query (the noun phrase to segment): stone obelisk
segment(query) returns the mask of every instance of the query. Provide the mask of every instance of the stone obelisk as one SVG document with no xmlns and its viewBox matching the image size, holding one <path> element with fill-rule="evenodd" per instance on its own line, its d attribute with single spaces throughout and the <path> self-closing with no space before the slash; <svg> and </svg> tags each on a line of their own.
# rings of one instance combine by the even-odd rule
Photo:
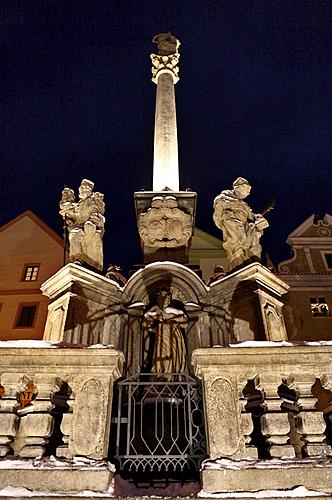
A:
<svg viewBox="0 0 332 500">
<path fill-rule="evenodd" d="M 196 203 L 196 193 L 189 191 L 179 191 L 179 175 L 177 129 L 175 98 L 174 86 L 179 79 L 178 74 L 178 64 L 180 55 L 178 49 L 180 42 L 170 33 L 163 33 L 154 37 L 153 42 L 157 44 L 157 54 L 151 54 L 152 68 L 152 81 L 157 84 L 154 141 L 153 182 L 153 191 L 143 191 L 134 193 L 135 199 L 137 222 L 145 264 L 153 262 L 169 260 L 184 264 L 188 263 L 188 255 L 194 227 Z"/>
<path fill-rule="evenodd" d="M 153 191 L 160 191 L 165 190 L 179 191 L 179 177 L 178 154 L 177 129 L 174 85 L 178 82 L 178 63 L 180 55 L 178 49 L 180 43 L 175 37 L 170 34 L 162 34 L 154 37 L 153 41 L 157 44 L 158 50 L 158 54 L 151 54 L 152 66 L 152 81 L 157 84 L 155 121 L 154 148 L 153 177 Z"/>
</svg>

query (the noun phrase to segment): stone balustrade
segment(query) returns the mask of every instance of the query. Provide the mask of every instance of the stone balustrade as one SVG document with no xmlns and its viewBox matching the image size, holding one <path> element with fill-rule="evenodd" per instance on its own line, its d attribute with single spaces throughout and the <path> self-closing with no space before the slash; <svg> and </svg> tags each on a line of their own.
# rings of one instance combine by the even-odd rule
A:
<svg viewBox="0 0 332 500">
<path fill-rule="evenodd" d="M 323 491 L 332 492 L 332 450 L 326 438 L 326 424 L 323 411 L 318 410 L 319 394 L 331 389 L 332 375 L 332 346 L 273 346 L 269 343 L 259 343 L 259 347 L 208 348 L 195 350 L 192 359 L 195 374 L 202 379 L 203 384 L 208 455 L 212 461 L 208 462 L 202 473 L 202 488 L 209 493 L 221 491 L 242 491 L 291 488 L 301 484 L 309 489 L 314 485 L 321 485 Z M 232 466 L 235 461 L 246 460 L 246 468 Z M 317 479 L 321 473 L 322 459 L 324 463 L 324 482 Z M 250 479 L 243 481 L 245 473 Z M 252 471 L 248 476 L 248 466 Z M 310 461 L 310 475 L 308 466 Z"/>
<path fill-rule="evenodd" d="M 70 458 L 79 455 L 98 460 L 106 459 L 108 450 L 113 388 L 114 381 L 122 374 L 123 355 L 114 349 L 102 348 L 81 349 L 77 348 L 15 348 L 9 347 L 0 349 L 0 380 L 1 384 L 0 413 L 0 456 L 5 457 L 9 454 L 24 458 L 35 458 L 43 456 L 54 431 L 54 421 L 53 410 L 56 409 L 63 414 L 60 425 L 64 443 L 56 448 L 56 456 Z"/>
</svg>

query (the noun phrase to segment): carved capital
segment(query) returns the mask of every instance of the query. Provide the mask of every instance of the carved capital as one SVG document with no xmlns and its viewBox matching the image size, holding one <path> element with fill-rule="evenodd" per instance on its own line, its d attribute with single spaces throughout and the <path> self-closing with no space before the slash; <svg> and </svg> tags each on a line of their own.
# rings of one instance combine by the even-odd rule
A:
<svg viewBox="0 0 332 500">
<path fill-rule="evenodd" d="M 152 69 L 151 67 L 152 75 L 152 81 L 157 84 L 158 83 L 158 79 L 161 74 L 166 72 L 172 74 L 174 85 L 179 81 L 179 69 L 178 64 L 180 55 L 177 51 L 173 54 L 167 55 L 163 55 L 151 54 L 150 56 L 152 63 Z"/>
</svg>

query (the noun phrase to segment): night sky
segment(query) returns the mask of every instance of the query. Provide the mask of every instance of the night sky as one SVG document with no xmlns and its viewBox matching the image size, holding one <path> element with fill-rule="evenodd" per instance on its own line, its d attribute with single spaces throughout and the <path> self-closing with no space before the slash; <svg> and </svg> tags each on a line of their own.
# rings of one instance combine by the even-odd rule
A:
<svg viewBox="0 0 332 500">
<path fill-rule="evenodd" d="M 272 196 L 276 198 L 276 208 L 266 216 L 271 223 L 263 238 L 263 253 L 268 252 L 275 263 L 289 256 L 289 248 L 285 242 L 288 234 L 313 212 L 323 215 L 331 211 L 332 175 L 332 1 L 252 0 L 213 1 L 59 0 L 1 0 L 0 67 L 1 179 L 0 226 L 29 208 L 61 236 L 62 220 L 58 213 L 58 204 L 64 184 L 77 190 L 82 177 L 94 180 L 96 190 L 105 193 L 106 210 L 105 265 L 112 261 L 126 268 L 142 261 L 136 227 L 133 197 L 133 191 L 152 187 L 153 135 L 156 86 L 151 82 L 149 54 L 156 49 L 151 40 L 155 34 L 169 30 L 181 40 L 180 81 L 176 87 L 181 189 L 191 188 L 198 193 L 196 226 L 217 236 L 219 232 L 212 220 L 212 200 L 238 176 L 246 177 L 254 187 L 248 201 L 255 212 L 261 212 Z"/>
</svg>

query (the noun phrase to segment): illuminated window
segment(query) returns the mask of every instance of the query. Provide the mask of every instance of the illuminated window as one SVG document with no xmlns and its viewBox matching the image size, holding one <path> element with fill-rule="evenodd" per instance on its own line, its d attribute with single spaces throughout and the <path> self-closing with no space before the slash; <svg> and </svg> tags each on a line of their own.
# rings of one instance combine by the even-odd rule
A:
<svg viewBox="0 0 332 500">
<path fill-rule="evenodd" d="M 325 298 L 323 297 L 310 297 L 310 300 L 311 310 L 313 317 L 320 317 L 329 316 L 330 314 L 329 308 Z"/>
<path fill-rule="evenodd" d="M 19 304 L 18 312 L 15 327 L 33 327 L 35 322 L 37 308 L 37 304 Z"/>
<path fill-rule="evenodd" d="M 24 268 L 23 276 L 22 280 L 25 281 L 36 281 L 37 279 L 38 274 L 39 270 L 39 265 L 31 264 L 27 264 Z"/>
</svg>

